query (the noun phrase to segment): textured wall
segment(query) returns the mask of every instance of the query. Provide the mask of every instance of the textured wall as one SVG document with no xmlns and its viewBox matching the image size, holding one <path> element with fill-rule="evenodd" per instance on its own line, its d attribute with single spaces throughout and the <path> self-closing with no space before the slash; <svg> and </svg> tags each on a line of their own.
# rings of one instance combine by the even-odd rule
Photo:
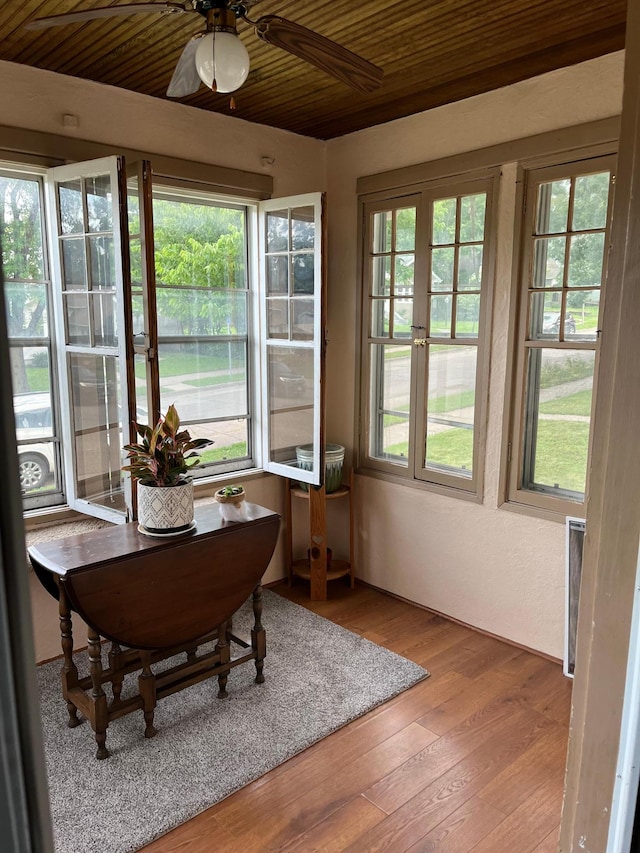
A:
<svg viewBox="0 0 640 853">
<path fill-rule="evenodd" d="M 498 508 L 498 478 L 502 435 L 515 198 L 515 164 L 505 164 L 501 186 L 496 280 L 493 307 L 491 365 L 484 503 L 480 505 L 365 477 L 357 478 L 358 506 L 359 575 L 370 583 L 481 628 L 556 657 L 562 657 L 564 624 L 564 525 Z M 329 278 L 328 437 L 349 447 L 353 443 L 355 375 L 345 371 L 345 364 L 356 364 L 357 220 L 356 178 L 619 114 L 621 105 L 623 54 L 618 53 L 424 113 L 328 142 Z"/>
</svg>

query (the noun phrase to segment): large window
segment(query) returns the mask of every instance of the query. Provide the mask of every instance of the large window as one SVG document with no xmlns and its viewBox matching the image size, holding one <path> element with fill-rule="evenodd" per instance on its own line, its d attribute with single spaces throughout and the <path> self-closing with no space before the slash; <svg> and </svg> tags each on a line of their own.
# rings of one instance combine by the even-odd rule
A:
<svg viewBox="0 0 640 853">
<path fill-rule="evenodd" d="M 486 402 L 485 335 L 491 284 L 491 218 L 494 177 L 486 177 L 422 186 L 410 195 L 365 201 L 365 251 L 363 265 L 363 374 L 366 379 L 362 418 L 365 425 L 360 451 L 361 466 L 478 495 L 481 490 L 484 411 Z"/>
<path fill-rule="evenodd" d="M 26 510 L 57 503 L 116 521 L 130 516 L 133 501 L 123 472 L 123 445 L 132 439 L 132 421 L 151 423 L 174 402 L 191 435 L 214 440 L 192 472 L 196 479 L 262 467 L 287 475 L 296 464 L 296 444 L 310 443 L 315 451 L 313 469 L 299 476 L 317 484 L 322 470 L 320 389 L 322 324 L 322 202 L 320 194 L 272 201 L 262 212 L 259 204 L 223 198 L 203 189 L 176 190 L 172 185 L 152 185 L 149 162 L 127 167 L 123 159 L 113 157 L 36 172 L 8 166 L 0 171 L 0 231 L 13 372 L 14 398 L 22 489 Z M 273 346 L 261 353 L 261 312 Z M 275 311 L 284 307 L 284 331 L 275 331 Z M 275 435 L 273 425 L 279 417 L 286 428 Z M 267 222 L 257 239 L 260 216 Z M 258 268 L 263 271 L 264 287 L 259 284 Z M 259 264 L 260 249 L 269 262 Z"/>
<path fill-rule="evenodd" d="M 524 228 L 520 274 L 520 344 L 517 365 L 517 389 L 510 447 L 511 462 L 509 492 L 511 500 L 566 514 L 575 514 L 577 505 L 584 503 L 587 486 L 590 433 L 600 329 L 601 294 L 605 273 L 613 177 L 613 157 L 601 158 L 526 172 Z"/>
</svg>

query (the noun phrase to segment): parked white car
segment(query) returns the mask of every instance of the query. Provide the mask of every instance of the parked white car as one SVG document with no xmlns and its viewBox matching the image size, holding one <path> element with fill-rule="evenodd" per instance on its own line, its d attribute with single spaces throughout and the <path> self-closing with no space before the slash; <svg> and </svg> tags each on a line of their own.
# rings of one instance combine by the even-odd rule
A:
<svg viewBox="0 0 640 853">
<path fill-rule="evenodd" d="M 55 469 L 55 454 L 53 442 L 38 442 L 37 439 L 48 438 L 53 435 L 51 400 L 49 392 L 38 392 L 14 395 L 14 401 L 16 436 L 19 442 L 28 440 L 30 444 L 18 444 L 19 472 L 20 484 L 23 492 L 32 491 L 42 487 Z"/>
</svg>

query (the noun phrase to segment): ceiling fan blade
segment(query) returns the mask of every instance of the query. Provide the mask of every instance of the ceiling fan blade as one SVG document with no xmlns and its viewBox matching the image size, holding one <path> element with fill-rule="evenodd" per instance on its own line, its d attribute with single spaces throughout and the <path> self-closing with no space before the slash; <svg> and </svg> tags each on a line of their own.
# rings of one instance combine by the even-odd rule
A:
<svg viewBox="0 0 640 853">
<path fill-rule="evenodd" d="M 35 30 L 72 23 L 114 16 L 156 12 L 173 13 L 191 12 L 195 11 L 190 5 L 173 2 L 163 2 L 161 3 L 141 3 L 97 8 L 40 18 L 25 25 L 25 29 Z"/>
<path fill-rule="evenodd" d="M 380 86 L 384 73 L 382 69 L 338 44 L 298 24 L 274 15 L 260 17 L 255 24 L 255 30 L 258 37 L 268 43 L 279 47 L 317 67 L 359 91 L 366 94 L 373 91 Z"/>
<path fill-rule="evenodd" d="M 201 85 L 202 81 L 198 74 L 195 62 L 195 56 L 199 39 L 206 34 L 200 33 L 188 42 L 183 51 L 178 62 L 166 93 L 168 97 L 179 98 L 195 93 Z"/>
</svg>

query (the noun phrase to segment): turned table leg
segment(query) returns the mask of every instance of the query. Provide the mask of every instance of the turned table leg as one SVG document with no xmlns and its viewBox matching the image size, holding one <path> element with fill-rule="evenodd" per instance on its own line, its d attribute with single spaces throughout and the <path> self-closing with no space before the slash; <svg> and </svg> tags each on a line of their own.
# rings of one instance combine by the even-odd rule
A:
<svg viewBox="0 0 640 853">
<path fill-rule="evenodd" d="M 222 622 L 218 629 L 218 638 L 215 650 L 219 657 L 219 666 L 229 665 L 230 660 L 230 646 L 227 637 L 227 622 Z M 226 687 L 230 668 L 229 666 L 218 675 L 219 692 L 218 690 L 218 698 L 225 698 L 227 695 Z"/>
<path fill-rule="evenodd" d="M 143 668 L 138 680 L 138 688 L 143 701 L 143 708 L 145 724 L 145 728 L 144 737 L 151 738 L 157 733 L 157 729 L 153 726 L 154 714 L 157 699 L 156 692 L 156 681 L 150 666 L 151 652 L 147 651 L 142 651 L 142 658 Z"/>
<path fill-rule="evenodd" d="M 59 584 L 59 613 L 61 640 L 64 661 L 61 673 L 63 696 L 66 702 L 69 717 L 67 725 L 72 728 L 77 726 L 83 721 L 77 717 L 77 709 L 74 703 L 69 699 L 69 690 L 78 686 L 78 671 L 73 659 L 73 639 L 71 615 L 66 593 L 62 584 Z"/>
<path fill-rule="evenodd" d="M 120 646 L 117 642 L 112 642 L 108 656 L 110 669 L 112 674 L 111 678 L 113 698 L 112 706 L 117 706 L 120 702 L 120 700 L 124 676 L 121 671 L 122 661 L 122 650 Z"/>
<path fill-rule="evenodd" d="M 88 628 L 88 648 L 90 667 L 90 673 L 92 685 L 91 695 L 92 703 L 92 724 L 97 745 L 96 758 L 101 760 L 107 758 L 110 754 L 106 747 L 106 731 L 108 724 L 108 717 L 107 698 L 102 685 L 102 674 L 101 647 L 100 638 L 97 632 L 91 628 Z"/>
<path fill-rule="evenodd" d="M 266 653 L 266 633 L 261 623 L 262 609 L 262 587 L 258 583 L 253 592 L 253 601 L 254 625 L 251 631 L 251 638 L 252 648 L 256 656 L 255 660 L 256 674 L 255 683 L 264 683 L 265 678 L 263 674 L 264 660 Z"/>
</svg>

